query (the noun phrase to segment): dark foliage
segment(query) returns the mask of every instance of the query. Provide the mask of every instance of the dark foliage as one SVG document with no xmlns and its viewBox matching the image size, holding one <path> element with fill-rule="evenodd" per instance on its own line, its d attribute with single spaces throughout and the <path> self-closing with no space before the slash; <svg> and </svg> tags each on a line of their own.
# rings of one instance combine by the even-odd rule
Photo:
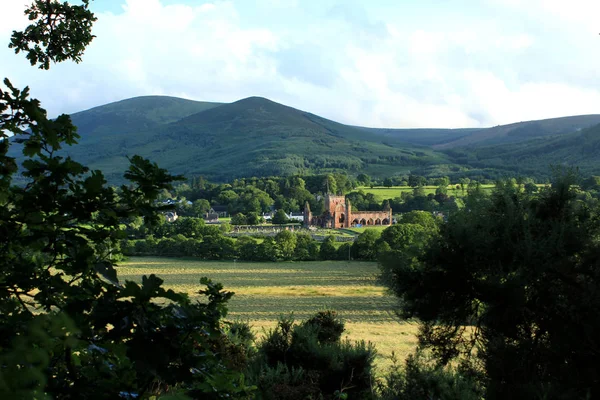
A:
<svg viewBox="0 0 600 400">
<path fill-rule="evenodd" d="M 483 373 L 487 398 L 575 398 L 596 397 L 600 391 L 597 369 L 588 367 L 600 362 L 600 353 L 596 351 L 600 335 L 599 246 L 600 228 L 597 205 L 593 208 L 576 197 L 572 175 L 567 174 L 556 181 L 552 187 L 533 197 L 509 182 L 500 185 L 490 198 L 475 193 L 467 198 L 465 210 L 453 215 L 418 262 L 398 264 L 392 271 L 394 278 L 393 288 L 402 299 L 404 315 L 418 317 L 423 321 L 420 337 L 420 345 L 431 349 L 440 365 L 457 358 L 466 361 L 472 370 Z"/>
<path fill-rule="evenodd" d="M 333 399 L 342 396 L 349 399 L 358 399 L 371 398 L 373 380 L 372 365 L 375 354 L 374 348 L 362 342 L 352 343 L 340 340 L 338 334 L 341 327 L 343 333 L 343 325 L 336 317 L 334 312 L 324 311 L 300 325 L 295 325 L 292 319 L 282 318 L 275 329 L 269 332 L 259 347 L 260 365 L 254 373 L 254 378 L 259 388 L 259 392 L 264 399 L 282 399 L 286 396 L 293 398 L 305 398 L 300 396 L 312 395 L 316 398 Z"/>
<path fill-rule="evenodd" d="M 172 188 L 171 182 L 178 179 L 148 160 L 133 155 L 124 177 L 131 183 L 117 190 L 106 186 L 103 175 L 59 154 L 61 147 L 75 143 L 79 135 L 66 114 L 50 121 L 38 101 L 29 99 L 29 89 L 19 90 L 5 80 L 6 89 L 0 88 L 0 168 L 3 172 L 0 184 L 0 398 L 95 399 L 178 395 L 182 398 L 248 398 L 253 389 L 246 385 L 233 356 L 237 348 L 224 332 L 221 321 L 227 311 L 226 304 L 233 294 L 203 277 L 199 283 L 207 288 L 197 291 L 205 302 L 192 302 L 187 295 L 163 289 L 161 278 L 152 275 L 143 277 L 141 283 L 119 281 L 115 267 L 119 256 L 119 241 L 125 236 L 124 223 L 143 218 L 149 228 L 157 224 L 160 212 L 170 208 L 156 204 L 159 193 Z M 88 41 L 93 16 L 84 8 L 49 0 L 36 2 L 28 12 L 36 25 L 27 29 L 25 35 L 14 34 L 24 51 L 27 43 L 35 43 L 29 58 L 47 67 L 50 61 L 77 60 Z M 24 187 L 11 185 L 17 171 L 15 160 L 6 154 L 14 143 L 21 144 L 23 162 L 21 171 L 27 183 Z M 15 136 L 7 141 L 7 131 Z M 47 19 L 37 17 L 45 12 Z"/>
</svg>

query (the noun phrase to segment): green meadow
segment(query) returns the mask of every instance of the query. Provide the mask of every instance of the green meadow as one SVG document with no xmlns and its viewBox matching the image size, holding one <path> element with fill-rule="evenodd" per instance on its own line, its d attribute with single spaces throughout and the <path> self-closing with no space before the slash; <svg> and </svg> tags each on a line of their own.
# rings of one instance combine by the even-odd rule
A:
<svg viewBox="0 0 600 400">
<path fill-rule="evenodd" d="M 378 201 L 400 197 L 403 192 L 413 193 L 414 188 L 409 186 L 379 187 L 372 187 L 374 188 L 363 186 L 365 187 L 358 187 L 355 191 L 361 190 L 366 193 L 372 193 Z M 448 196 L 462 197 L 467 194 L 466 186 L 464 191 L 456 185 L 449 185 L 447 192 Z M 423 188 L 426 194 L 435 194 L 437 186 L 424 186 Z M 495 186 L 495 184 L 482 184 L 481 187 L 484 191 L 491 191 Z M 536 184 L 540 189 L 546 186 L 546 184 Z"/>
<path fill-rule="evenodd" d="M 358 187 L 355 191 L 361 190 L 366 193 L 372 193 L 378 201 L 400 197 L 403 192 L 413 193 L 414 188 L 409 186 L 396 186 L 392 187 Z M 447 193 L 450 196 L 461 197 L 467 194 L 466 186 L 464 191 L 459 188 L 457 189 L 456 185 L 449 185 Z M 437 186 L 423 186 L 425 194 L 435 194 Z M 484 190 L 492 190 L 495 185 L 491 184 L 481 185 Z"/>
<path fill-rule="evenodd" d="M 143 275 L 156 274 L 164 280 L 166 287 L 195 296 L 200 288 L 199 281 L 204 275 L 216 282 L 221 282 L 227 291 L 234 291 L 235 295 L 229 304 L 228 320 L 249 321 L 258 336 L 273 326 L 279 316 L 292 314 L 297 321 L 326 308 L 336 310 L 346 323 L 346 337 L 352 340 L 363 340 L 375 343 L 378 350 L 378 366 L 388 365 L 390 355 L 394 352 L 398 358 L 403 359 L 416 347 L 417 324 L 399 319 L 395 312 L 397 302 L 377 280 L 377 264 L 372 262 L 323 261 L 319 262 L 224 262 L 202 261 L 195 259 L 144 257 L 133 257 L 121 264 L 118 270 L 120 279 L 139 281 Z"/>
</svg>

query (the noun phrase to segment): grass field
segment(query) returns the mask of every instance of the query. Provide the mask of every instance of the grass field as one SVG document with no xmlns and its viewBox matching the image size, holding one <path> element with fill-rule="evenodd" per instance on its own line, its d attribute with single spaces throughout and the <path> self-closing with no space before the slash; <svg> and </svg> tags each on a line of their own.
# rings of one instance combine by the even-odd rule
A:
<svg viewBox="0 0 600 400">
<path fill-rule="evenodd" d="M 366 193 L 374 193 L 376 200 L 381 202 L 384 200 L 400 197 L 402 192 L 412 192 L 414 188 L 407 186 L 397 186 L 393 187 L 358 187 L 355 191 L 361 190 Z M 449 185 L 447 193 L 449 196 L 462 197 L 467 194 L 466 187 L 464 191 L 455 185 Z M 423 186 L 424 190 L 426 194 L 435 193 L 437 186 Z M 491 191 L 495 186 L 495 184 L 482 184 L 481 187 L 484 191 Z M 547 184 L 535 184 L 539 188 L 543 188 Z"/>
<path fill-rule="evenodd" d="M 147 257 L 132 257 L 129 261 L 123 262 L 118 270 L 119 278 L 139 281 L 142 275 L 156 274 L 165 280 L 166 287 L 194 296 L 200 287 L 199 278 L 206 276 L 217 282 L 222 282 L 226 289 L 236 293 L 230 303 L 228 319 L 239 319 L 250 322 L 257 334 L 274 326 L 278 316 L 293 313 L 297 320 L 305 318 L 320 310 L 327 308 L 336 310 L 346 323 L 346 336 L 352 340 L 363 340 L 375 343 L 378 350 L 377 366 L 383 367 L 389 363 L 388 359 L 393 350 L 399 359 L 403 359 L 415 348 L 417 325 L 399 319 L 395 314 L 396 299 L 386 293 L 385 289 L 376 281 L 377 265 L 370 262 L 346 262 L 338 261 L 261 263 L 239 262 L 207 262 L 194 259 L 182 259 Z"/>
<path fill-rule="evenodd" d="M 371 226 L 356 228 L 358 227 L 353 227 L 341 229 L 341 231 L 350 231 L 354 233 L 354 234 L 358 234 L 362 233 L 367 230 L 367 229 L 376 231 L 379 233 L 388 228 L 389 226 L 385 225 L 377 226 L 371 225 Z"/>
<path fill-rule="evenodd" d="M 386 199 L 390 199 L 400 197 L 402 192 L 407 192 L 412 193 L 414 188 L 407 186 L 396 186 L 394 187 L 360 187 L 356 189 L 356 191 L 361 190 L 366 193 L 373 193 L 377 201 L 382 201 Z M 447 194 L 450 196 L 463 197 L 467 192 L 465 187 L 465 191 L 456 188 L 456 185 L 449 185 Z M 426 194 L 433 193 L 434 195 L 438 186 L 423 186 L 424 190 Z M 491 190 L 496 185 L 490 184 L 488 185 L 480 185 L 485 190 Z"/>
</svg>

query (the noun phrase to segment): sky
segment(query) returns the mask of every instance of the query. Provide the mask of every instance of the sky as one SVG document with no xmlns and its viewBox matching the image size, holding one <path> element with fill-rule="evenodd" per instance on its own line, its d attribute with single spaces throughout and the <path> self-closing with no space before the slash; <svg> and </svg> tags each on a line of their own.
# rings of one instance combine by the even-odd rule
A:
<svg viewBox="0 0 600 400">
<path fill-rule="evenodd" d="M 40 100 L 51 116 L 80 111 L 111 102 L 142 95 L 167 95 L 202 101 L 230 102 L 252 96 L 260 96 L 346 124 L 393 128 L 448 128 L 481 127 L 562 116 L 600 113 L 600 2 L 596 0 L 291 0 L 94 0 L 91 5 L 98 19 L 92 32 L 97 36 L 87 50 L 80 65 L 69 62 L 53 65 L 50 71 L 39 71 L 7 47 L 12 30 L 25 28 L 27 21 L 22 12 L 30 0 L 0 0 L 0 78 L 8 77 L 17 87 L 30 86 L 32 95 Z"/>
</svg>

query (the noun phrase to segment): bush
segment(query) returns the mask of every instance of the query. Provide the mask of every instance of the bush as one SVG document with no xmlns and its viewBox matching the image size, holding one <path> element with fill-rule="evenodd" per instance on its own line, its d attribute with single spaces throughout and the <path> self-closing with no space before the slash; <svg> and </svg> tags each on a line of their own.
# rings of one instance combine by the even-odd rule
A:
<svg viewBox="0 0 600 400">
<path fill-rule="evenodd" d="M 340 320 L 335 311 L 329 310 L 319 312 L 314 316 L 303 323 L 304 326 L 310 326 L 315 328 L 319 342 L 322 343 L 334 343 L 339 341 L 344 330 L 344 323 Z"/>
<path fill-rule="evenodd" d="M 295 324 L 292 318 L 282 318 L 275 329 L 268 332 L 258 349 L 258 366 L 252 375 L 263 398 L 282 398 L 285 394 L 293 398 L 307 398 L 295 396 L 311 396 L 315 398 L 332 399 L 344 394 L 353 398 L 362 398 L 369 397 L 371 393 L 371 383 L 373 379 L 372 367 L 375 351 L 373 345 L 362 342 L 339 341 L 345 327 L 334 311 L 322 311 L 301 324 Z"/>
<path fill-rule="evenodd" d="M 246 217 L 244 214 L 240 213 L 238 213 L 231 218 L 231 224 L 234 225 L 247 225 L 248 222 Z"/>
<path fill-rule="evenodd" d="M 335 246 L 334 247 L 335 237 L 330 234 L 321 244 L 319 254 L 321 260 L 332 260 L 337 258 L 337 252 Z"/>
<path fill-rule="evenodd" d="M 393 365 L 384 377 L 379 386 L 379 393 L 382 400 L 402 400 L 425 399 L 454 400 L 478 400 L 483 398 L 483 390 L 476 382 L 471 373 L 463 372 L 451 367 L 441 367 L 426 359 L 422 353 L 418 352 L 408 357 L 403 368 L 399 366 L 396 359 L 392 356 Z"/>
<path fill-rule="evenodd" d="M 290 221 L 289 220 L 284 210 L 280 209 L 279 208 L 275 214 L 272 219 L 272 224 L 286 224 Z"/>
</svg>

